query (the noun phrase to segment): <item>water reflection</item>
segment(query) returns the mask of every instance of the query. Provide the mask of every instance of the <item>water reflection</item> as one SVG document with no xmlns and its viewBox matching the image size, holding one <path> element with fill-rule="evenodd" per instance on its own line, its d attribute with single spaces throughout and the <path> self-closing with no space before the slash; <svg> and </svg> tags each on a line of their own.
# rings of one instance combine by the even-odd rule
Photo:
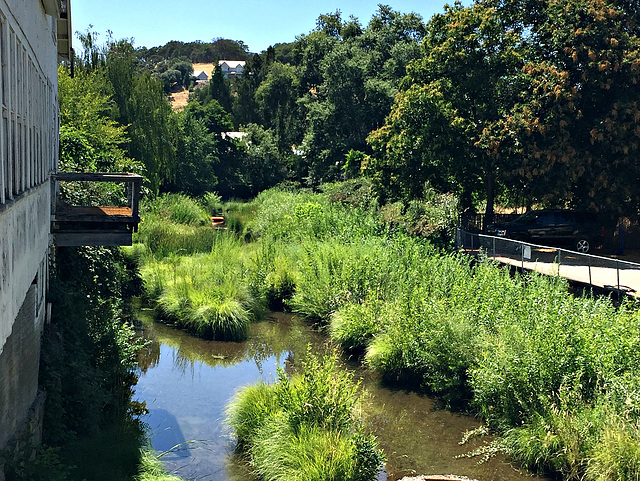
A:
<svg viewBox="0 0 640 481">
<path fill-rule="evenodd" d="M 303 355 L 309 342 L 316 351 L 325 348 L 325 337 L 292 316 L 274 313 L 271 319 L 252 326 L 249 340 L 241 343 L 225 343 L 198 339 L 168 326 L 151 322 L 147 312 L 141 311 L 141 317 L 147 317 L 143 335 L 152 342 L 139 354 L 140 377 L 134 397 L 146 403 L 149 413 L 143 419 L 150 427 L 152 444 L 157 451 L 171 451 L 162 458 L 170 471 L 189 479 L 220 481 L 253 481 L 247 468 L 234 454 L 234 444 L 229 428 L 223 423 L 225 406 L 239 388 L 261 380 L 271 382 L 275 380 L 278 365 L 292 371 L 295 357 Z M 476 419 L 439 409 L 430 398 L 409 392 L 389 390 L 380 386 L 377 376 L 354 364 L 350 367 L 362 381 L 368 393 L 365 404 L 368 424 L 376 436 L 387 457 L 387 465 L 381 478 L 394 481 L 408 475 L 425 474 L 452 474 L 463 475 L 483 481 L 497 480 L 512 481 L 532 478 L 517 471 L 505 459 L 498 456 L 483 464 L 478 464 L 478 459 L 455 458 L 481 445 L 486 440 L 477 440 L 464 446 L 458 444 L 464 432 L 481 425 Z"/>
</svg>

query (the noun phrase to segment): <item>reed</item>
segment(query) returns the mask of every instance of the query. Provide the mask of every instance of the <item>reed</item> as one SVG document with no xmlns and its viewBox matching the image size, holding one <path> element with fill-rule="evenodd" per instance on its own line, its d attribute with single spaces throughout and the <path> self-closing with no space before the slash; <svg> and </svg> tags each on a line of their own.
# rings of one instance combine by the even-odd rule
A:
<svg viewBox="0 0 640 481">
<path fill-rule="evenodd" d="M 164 468 L 161 461 L 153 451 L 149 449 L 142 449 L 141 452 L 139 471 L 135 477 L 135 481 L 181 481 L 182 478 L 170 474 Z"/>
<path fill-rule="evenodd" d="M 161 260 L 147 260 L 141 271 L 145 284 L 146 295 L 156 303 L 159 314 L 183 328 L 203 338 L 221 340 L 241 340 L 245 338 L 249 324 L 262 312 L 262 305 L 251 293 L 245 277 L 245 260 L 242 245 L 234 236 L 220 234 L 212 245 L 210 253 L 190 256 L 174 256 Z"/>
<path fill-rule="evenodd" d="M 257 384 L 244 389 L 232 401 L 227 409 L 228 419 L 238 438 L 238 448 L 246 453 L 259 476 L 265 480 L 273 481 L 296 480 L 316 480 L 369 481 L 375 479 L 382 462 L 382 455 L 372 437 L 364 433 L 362 422 L 359 416 L 360 392 L 350 373 L 340 367 L 335 351 L 318 358 L 308 351 L 299 373 L 289 379 L 281 369 L 277 381 L 274 385 Z"/>
</svg>

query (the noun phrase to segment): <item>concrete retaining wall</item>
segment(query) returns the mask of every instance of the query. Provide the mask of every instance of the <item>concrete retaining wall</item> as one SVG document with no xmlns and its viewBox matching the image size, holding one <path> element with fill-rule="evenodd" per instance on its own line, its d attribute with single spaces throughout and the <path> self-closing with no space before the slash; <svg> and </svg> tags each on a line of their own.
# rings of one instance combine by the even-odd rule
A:
<svg viewBox="0 0 640 481">
<path fill-rule="evenodd" d="M 57 75 L 57 19 L 47 14 L 41 0 L 0 0 L 0 58 L 3 64 L 0 79 L 0 213 L 0 451 L 10 444 L 38 441 L 42 408 L 42 396 L 38 396 L 38 374 L 41 334 L 46 315 L 45 294 L 47 288 L 51 198 L 50 175 L 57 167 L 58 134 Z"/>
</svg>

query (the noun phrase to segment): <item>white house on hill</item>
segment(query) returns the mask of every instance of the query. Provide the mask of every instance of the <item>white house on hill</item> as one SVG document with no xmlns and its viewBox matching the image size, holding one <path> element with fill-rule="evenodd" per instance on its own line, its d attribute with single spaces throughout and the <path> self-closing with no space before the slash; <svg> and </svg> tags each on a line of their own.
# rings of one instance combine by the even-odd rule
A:
<svg viewBox="0 0 640 481">
<path fill-rule="evenodd" d="M 192 75 L 194 79 L 195 77 L 196 83 L 203 83 L 209 80 L 209 78 L 206 72 L 202 71 L 194 71 Z"/>
<path fill-rule="evenodd" d="M 221 60 L 217 63 L 221 68 L 222 71 L 225 78 L 237 78 L 242 77 L 243 73 L 246 63 L 245 61 L 231 60 Z"/>
</svg>

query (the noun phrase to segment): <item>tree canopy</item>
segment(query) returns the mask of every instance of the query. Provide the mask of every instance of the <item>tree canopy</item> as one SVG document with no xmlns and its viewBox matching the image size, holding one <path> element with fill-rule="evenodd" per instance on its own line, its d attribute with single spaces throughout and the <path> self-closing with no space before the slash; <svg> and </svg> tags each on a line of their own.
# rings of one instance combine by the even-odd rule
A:
<svg viewBox="0 0 640 481">
<path fill-rule="evenodd" d="M 216 189 L 229 195 L 248 195 L 286 178 L 313 187 L 328 181 L 360 175 L 372 177 L 381 200 L 418 200 L 433 188 L 458 195 L 465 209 L 484 208 L 489 221 L 496 203 L 523 199 L 527 205 L 568 206 L 611 213 L 639 213 L 640 195 L 634 184 L 639 180 L 640 61 L 638 0 L 477 0 L 470 5 L 450 4 L 426 23 L 415 13 L 403 14 L 381 4 L 366 26 L 353 16 L 345 18 L 339 10 L 318 16 L 315 28 L 288 44 L 276 44 L 260 54 L 249 54 L 245 44 L 217 38 L 212 44 L 171 42 L 162 47 L 134 50 L 130 41 L 109 41 L 102 47 L 89 29 L 79 37 L 85 48 L 78 65 L 82 75 L 96 73 L 108 102 L 86 107 L 90 113 L 100 109 L 108 120 L 103 128 L 110 129 L 127 156 L 144 164 L 152 190 L 183 189 L 193 193 Z M 220 56 L 247 60 L 242 78 L 226 79 L 218 68 L 208 86 L 195 88 L 190 107 L 180 114 L 172 113 L 162 95 L 176 85 L 188 83 L 193 61 L 206 59 L 196 56 L 215 47 Z M 223 132 L 246 129 L 244 141 L 232 140 Z M 90 127 L 83 135 L 96 138 Z M 149 74 L 151 63 L 159 80 Z M 100 141 L 111 142 L 106 134 Z"/>
</svg>

